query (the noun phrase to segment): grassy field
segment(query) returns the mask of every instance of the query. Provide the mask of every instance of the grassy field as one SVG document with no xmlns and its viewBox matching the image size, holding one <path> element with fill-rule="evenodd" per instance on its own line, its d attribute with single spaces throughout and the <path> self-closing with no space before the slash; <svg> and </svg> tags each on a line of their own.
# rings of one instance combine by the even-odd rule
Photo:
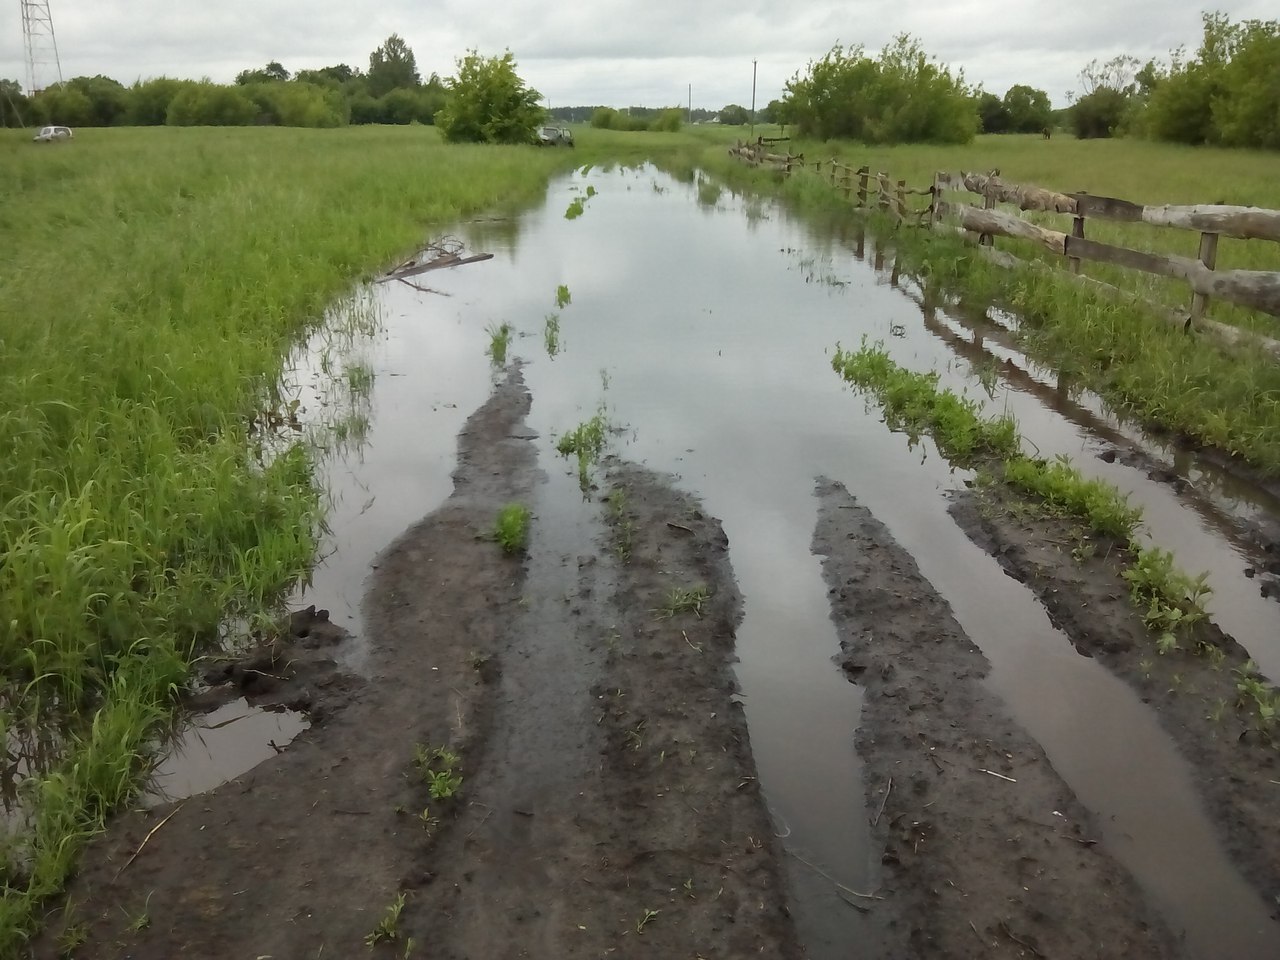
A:
<svg viewBox="0 0 1280 960">
<path fill-rule="evenodd" d="M 0 132 L 0 339 L 0 557 L 0 726 L 11 749 L 41 743 L 20 803 L 8 793 L 1 829 L 0 956 L 10 956 L 33 925 L 39 901 L 60 889 L 82 843 L 134 791 L 195 658 L 230 624 L 265 618 L 312 561 L 321 516 L 306 443 L 264 445 L 254 432 L 281 401 L 273 393 L 287 350 L 367 277 L 470 213 L 516 210 L 541 199 L 548 178 L 575 165 L 652 159 L 685 176 L 701 166 L 736 184 L 779 193 L 814 211 L 835 206 L 831 191 L 812 178 L 786 182 L 732 163 L 724 147 L 741 129 L 706 127 L 670 135 L 577 129 L 577 149 L 445 147 L 430 127 L 333 130 L 171 128 L 80 130 L 74 143 L 37 148 L 22 131 Z M 1141 416 L 1192 433 L 1280 473 L 1280 377 L 1274 366 L 1230 358 L 1157 327 L 1135 309 L 1096 303 L 1062 282 L 996 273 L 956 242 L 901 234 L 896 241 L 909 268 L 967 296 L 1003 299 L 1022 309 L 1026 342 Z M 938 169 L 1001 167 L 1007 177 L 1155 202 L 1222 200 L 1280 206 L 1272 156 L 1140 144 L 1000 137 L 962 148 L 909 147 L 864 151 L 852 146 L 792 144 L 811 157 L 836 155 L 923 183 Z M 351 325 L 370 322 L 354 302 L 339 311 Z"/>
<path fill-rule="evenodd" d="M 1117 302 L 1080 288 L 1058 271 L 1005 271 L 984 261 L 957 239 L 880 223 L 873 228 L 891 237 L 903 269 L 929 286 L 983 305 L 993 303 L 1009 308 L 1020 318 L 1018 333 L 1026 349 L 1107 398 L 1116 409 L 1149 424 L 1225 450 L 1273 476 L 1280 476 L 1280 366 L 1259 353 L 1220 350 L 1213 340 L 1188 336 L 1155 318 L 1141 301 Z M 810 158 L 836 156 L 854 167 L 864 164 L 926 187 L 935 169 L 1001 170 L 1006 179 L 1156 204 L 1217 201 L 1280 208 L 1280 184 L 1272 173 L 1278 163 L 1276 154 L 1174 146 L 1133 141 L 1084 141 L 1018 136 L 986 136 L 965 147 L 912 146 L 867 148 L 851 144 L 789 143 L 790 150 Z M 747 168 L 728 156 L 723 146 L 741 132 L 702 127 L 693 134 L 705 140 L 703 164 L 736 185 L 782 194 L 802 210 L 821 211 L 847 204 L 819 178 L 807 172 L 782 182 L 778 174 Z M 1198 233 L 1089 221 L 1090 237 L 1136 248 L 1195 255 Z M 1186 310 L 1190 297 L 1187 286 L 1130 271 L 1090 269 L 1096 276 L 1150 299 Z M 1218 266 L 1280 271 L 1280 243 L 1222 241 Z M 1212 317 L 1280 338 L 1280 321 L 1215 303 Z M 1040 254 L 1001 239 L 997 245 L 1027 257 Z"/>
<path fill-rule="evenodd" d="M 509 210 L 540 200 L 548 177 L 577 163 L 679 147 L 675 140 L 620 143 L 601 136 L 595 149 L 445 147 L 430 127 L 337 130 L 211 129 L 81 130 L 74 143 L 36 147 L 21 130 L 0 134 L 0 359 L 0 557 L 0 677 L 0 726 L 11 749 L 33 749 L 21 772 L 35 773 L 21 797 L 4 797 L 0 955 L 10 956 L 32 922 L 34 904 L 60 887 L 81 843 L 134 788 L 192 662 L 227 622 L 248 623 L 268 614 L 312 561 L 320 516 L 308 448 L 302 443 L 264 448 L 249 432 L 279 400 L 272 395 L 287 350 L 363 277 L 378 271 L 460 217 L 480 211 Z"/>
</svg>

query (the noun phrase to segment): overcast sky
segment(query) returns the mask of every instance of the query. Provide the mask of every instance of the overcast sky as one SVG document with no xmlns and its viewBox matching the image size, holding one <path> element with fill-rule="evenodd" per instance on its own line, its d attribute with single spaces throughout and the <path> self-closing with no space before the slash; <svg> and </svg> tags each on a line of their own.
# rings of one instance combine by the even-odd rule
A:
<svg viewBox="0 0 1280 960">
<path fill-rule="evenodd" d="M 593 3 L 532 3 L 513 0 L 381 0 L 376 5 L 330 0 L 49 0 L 64 78 L 101 73 L 125 82 L 161 75 L 230 81 L 238 71 L 277 59 L 292 71 L 344 62 L 367 70 L 369 53 L 394 31 L 407 39 L 422 73 L 452 74 L 456 57 L 472 46 L 485 55 L 512 49 L 524 79 L 555 105 L 684 105 L 691 83 L 693 106 L 717 109 L 732 102 L 750 105 L 753 59 L 758 60 L 757 105 L 780 96 L 786 80 L 837 42 L 878 50 L 898 31 L 919 36 L 927 50 L 997 95 L 1016 82 L 1046 90 L 1056 105 L 1063 106 L 1083 64 L 1120 53 L 1163 58 L 1177 45 L 1197 46 L 1200 35 L 1200 6 L 1175 0 L 1077 0 L 1073 3 L 1028 0 L 997 3 L 968 0 L 600 0 Z M 26 71 L 19 1 L 0 0 L 0 75 L 25 83 Z M 1219 0 L 1213 5 L 1235 20 L 1277 17 L 1277 0 Z"/>
</svg>

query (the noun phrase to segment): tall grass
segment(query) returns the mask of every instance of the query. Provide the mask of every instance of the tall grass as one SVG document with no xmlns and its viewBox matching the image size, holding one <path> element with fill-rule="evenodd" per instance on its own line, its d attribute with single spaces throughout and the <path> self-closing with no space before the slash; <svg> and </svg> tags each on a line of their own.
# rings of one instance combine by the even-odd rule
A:
<svg viewBox="0 0 1280 960">
<path fill-rule="evenodd" d="M 32 928 L 36 904 L 62 884 L 84 839 L 99 828 L 107 812 L 131 794 L 192 661 L 229 619 L 246 620 L 267 613 L 312 562 L 320 516 L 309 447 L 286 441 L 269 449 L 250 438 L 250 424 L 262 424 L 288 350 L 353 283 L 421 244 L 434 228 L 471 213 L 533 202 L 551 173 L 570 160 L 553 151 L 442 146 L 432 129 L 237 129 L 85 130 L 64 150 L 36 150 L 22 134 L 0 135 L 0 344 L 0 606 L 0 728 L 9 732 L 56 721 L 58 750 L 30 781 L 22 817 L 7 818 L 0 834 L 0 955 L 12 956 Z"/>
</svg>

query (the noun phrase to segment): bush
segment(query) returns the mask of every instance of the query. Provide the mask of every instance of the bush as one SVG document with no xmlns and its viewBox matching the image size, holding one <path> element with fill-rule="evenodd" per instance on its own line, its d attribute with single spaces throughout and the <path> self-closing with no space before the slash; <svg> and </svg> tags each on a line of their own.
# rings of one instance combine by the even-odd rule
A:
<svg viewBox="0 0 1280 960">
<path fill-rule="evenodd" d="M 210 125 L 219 126 L 248 125 L 253 123 L 258 115 L 258 107 L 242 88 L 224 86 L 204 82 L 191 85 L 179 91 L 170 102 L 165 123 L 175 126 Z"/>
<path fill-rule="evenodd" d="M 968 143 L 974 138 L 979 124 L 976 103 L 960 76 L 953 77 L 946 66 L 927 56 L 918 42 L 904 33 L 883 49 L 878 61 L 867 57 L 860 46 L 846 49 L 838 44 L 820 60 L 809 63 L 805 76 L 796 75 L 787 85 L 789 107 L 801 135 L 823 139 L 846 138 L 872 143 L 932 142 L 939 143 Z"/>
<path fill-rule="evenodd" d="M 591 125 L 597 128 L 624 131 L 642 131 L 650 128 L 650 122 L 643 117 L 621 112 L 611 108 L 599 107 L 594 110 L 591 119 Z"/>
<path fill-rule="evenodd" d="M 662 132 L 679 132 L 683 124 L 684 112 L 681 108 L 670 108 L 664 110 L 648 124 L 648 130 Z"/>
<path fill-rule="evenodd" d="M 444 106 L 434 118 L 447 142 L 532 143 L 544 113 L 539 104 L 541 97 L 537 91 L 527 87 L 517 73 L 513 54 L 508 50 L 500 57 L 482 57 L 472 49 L 465 57 L 457 61 L 457 75 L 447 82 L 448 92 Z"/>
<path fill-rule="evenodd" d="M 1077 137 L 1083 139 L 1112 137 L 1121 125 L 1129 106 L 1129 99 L 1122 91 L 1109 87 L 1100 87 L 1092 93 L 1080 98 L 1071 110 L 1071 125 Z"/>
<path fill-rule="evenodd" d="M 166 77 L 159 77 L 135 83 L 129 92 L 129 100 L 126 123 L 136 126 L 165 125 L 171 102 L 184 87 L 191 85 L 191 81 L 179 80 Z"/>
</svg>

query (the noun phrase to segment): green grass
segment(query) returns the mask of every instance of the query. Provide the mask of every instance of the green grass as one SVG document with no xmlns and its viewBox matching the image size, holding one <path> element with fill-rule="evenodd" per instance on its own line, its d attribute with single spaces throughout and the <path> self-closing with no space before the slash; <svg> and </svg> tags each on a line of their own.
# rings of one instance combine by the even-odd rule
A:
<svg viewBox="0 0 1280 960">
<path fill-rule="evenodd" d="M 558 314 L 551 314 L 546 317 L 544 325 L 544 347 L 549 358 L 553 358 L 558 355 L 561 349 L 560 332 L 560 318 Z"/>
<path fill-rule="evenodd" d="M 66 150 L 35 150 L 21 131 L 0 132 L 0 370 L 0 557 L 0 677 L 0 727 L 20 740 L 37 726 L 56 726 L 52 755 L 33 773 L 26 822 L 14 821 L 0 837 L 4 885 L 0 898 L 0 955 L 13 955 L 35 926 L 39 901 L 60 889 L 83 842 L 100 828 L 106 814 L 133 794 L 196 656 L 218 639 L 221 624 L 268 616 L 313 560 L 321 517 L 311 445 L 255 430 L 288 402 L 273 393 L 289 348 L 324 319 L 357 279 L 374 275 L 462 216 L 536 203 L 552 174 L 594 156 L 520 148 L 444 147 L 430 127 L 333 130 L 217 129 L 84 130 Z M 369 368 L 352 366 L 349 387 L 369 386 Z"/>
<path fill-rule="evenodd" d="M 493 536 L 507 554 L 523 552 L 527 548 L 529 526 L 532 515 L 529 508 L 519 503 L 508 503 L 499 510 L 493 529 Z"/>
</svg>

